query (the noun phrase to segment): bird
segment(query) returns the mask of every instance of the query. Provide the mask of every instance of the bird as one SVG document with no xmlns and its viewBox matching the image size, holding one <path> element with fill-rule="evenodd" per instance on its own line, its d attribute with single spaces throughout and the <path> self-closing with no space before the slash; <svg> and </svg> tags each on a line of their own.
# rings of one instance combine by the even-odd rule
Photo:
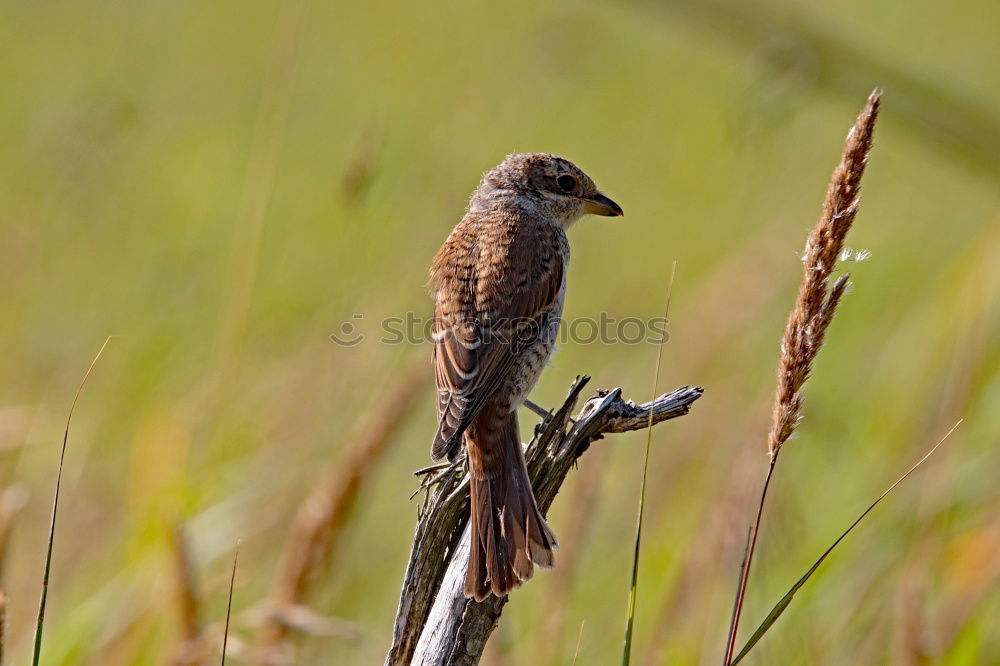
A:
<svg viewBox="0 0 1000 666">
<path fill-rule="evenodd" d="M 434 460 L 459 461 L 464 446 L 470 481 L 470 553 L 463 594 L 478 601 L 505 595 L 531 577 L 534 565 L 551 569 L 558 541 L 536 505 L 520 441 L 517 411 L 535 385 L 554 348 L 561 320 L 570 252 L 566 230 L 584 215 L 622 216 L 622 207 L 600 192 L 592 179 L 568 159 L 545 153 L 520 153 L 507 156 L 501 164 L 486 172 L 472 194 L 465 215 L 448 236 L 432 261 L 430 286 L 435 302 L 432 336 L 437 396 L 437 428 L 430 453 Z"/>
</svg>

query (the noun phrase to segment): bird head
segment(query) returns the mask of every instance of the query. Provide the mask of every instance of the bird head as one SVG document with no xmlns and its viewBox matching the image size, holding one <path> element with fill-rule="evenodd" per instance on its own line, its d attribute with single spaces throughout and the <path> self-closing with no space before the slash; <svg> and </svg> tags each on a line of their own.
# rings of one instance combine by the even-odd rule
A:
<svg viewBox="0 0 1000 666">
<path fill-rule="evenodd" d="M 485 174 L 481 188 L 493 190 L 512 190 L 524 197 L 542 212 L 556 219 L 563 227 L 567 227 L 585 214 L 592 214 L 604 216 L 620 216 L 624 213 L 619 205 L 601 193 L 591 178 L 573 163 L 556 155 L 541 153 L 517 153 L 509 156 L 499 165 Z"/>
</svg>

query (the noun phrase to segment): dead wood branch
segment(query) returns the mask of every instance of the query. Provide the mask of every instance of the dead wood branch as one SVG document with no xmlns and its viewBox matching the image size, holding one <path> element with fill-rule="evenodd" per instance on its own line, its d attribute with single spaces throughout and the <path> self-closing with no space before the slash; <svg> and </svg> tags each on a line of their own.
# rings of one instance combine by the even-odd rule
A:
<svg viewBox="0 0 1000 666">
<path fill-rule="evenodd" d="M 470 665 L 478 663 L 484 646 L 499 618 L 507 599 L 491 597 L 479 604 L 462 595 L 462 585 L 468 560 L 468 483 L 463 464 L 430 467 L 417 473 L 424 476 L 420 487 L 427 492 L 419 512 L 416 532 L 402 588 L 391 647 L 385 662 L 387 666 L 418 664 L 422 666 Z M 543 513 L 547 512 L 571 468 L 592 443 L 607 434 L 637 430 L 688 413 L 691 404 L 702 395 L 702 388 L 683 387 L 649 402 L 637 405 L 621 398 L 621 389 L 601 390 L 585 403 L 575 421 L 571 423 L 570 415 L 589 377 L 577 377 L 561 407 L 538 426 L 525 454 L 538 506 Z"/>
</svg>

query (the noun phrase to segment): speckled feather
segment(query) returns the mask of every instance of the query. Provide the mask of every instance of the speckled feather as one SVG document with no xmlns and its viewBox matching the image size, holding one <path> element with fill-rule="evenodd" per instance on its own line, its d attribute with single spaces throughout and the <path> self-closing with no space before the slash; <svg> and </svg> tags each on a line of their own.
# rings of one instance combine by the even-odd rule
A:
<svg viewBox="0 0 1000 666">
<path fill-rule="evenodd" d="M 573 164 L 553 155 L 528 153 L 511 156 L 486 174 L 471 199 L 467 213 L 437 253 L 430 273 L 435 298 L 434 361 L 438 394 L 438 428 L 432 448 L 432 457 L 456 459 L 465 441 L 470 469 L 473 542 L 465 593 L 480 600 L 491 593 L 501 596 L 531 576 L 533 562 L 546 567 L 552 566 L 556 539 L 536 507 L 522 453 L 516 411 L 537 380 L 554 347 L 562 310 L 569 250 L 565 230 L 587 211 L 587 203 L 597 197 L 614 207 L 602 214 L 621 214 L 617 205 L 600 195 L 591 179 Z"/>
</svg>

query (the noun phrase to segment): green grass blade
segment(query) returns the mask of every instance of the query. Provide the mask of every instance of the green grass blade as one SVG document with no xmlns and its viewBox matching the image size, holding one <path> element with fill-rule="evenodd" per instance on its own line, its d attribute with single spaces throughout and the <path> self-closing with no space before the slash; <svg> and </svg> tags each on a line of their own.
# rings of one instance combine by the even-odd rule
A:
<svg viewBox="0 0 1000 666">
<path fill-rule="evenodd" d="M 91 373 L 111 339 L 108 337 L 92 361 L 75 393 L 66 422 L 57 471 L 57 476 L 52 507 L 45 565 L 35 631 L 33 651 L 32 666 L 39 666 L 44 620 L 50 576 L 57 514 L 62 472 L 68 440 L 69 429 L 74 410 L 84 387 L 88 380 Z"/>
<path fill-rule="evenodd" d="M 644 506 L 644 500 L 648 468 L 653 422 L 653 411 L 650 410 L 649 421 L 647 428 L 647 439 L 645 449 L 643 469 L 641 480 L 637 519 L 628 607 L 627 621 L 624 642 L 622 665 L 627 666 L 630 662 L 636 602 L 639 557 Z M 661 365 L 662 356 L 663 338 L 658 343 L 653 385 L 652 396 L 655 399 Z M 670 301 L 676 268 L 676 261 L 673 261 L 664 310 L 664 321 L 668 318 Z"/>
<path fill-rule="evenodd" d="M 926 454 L 870 504 L 866 510 L 858 516 L 855 520 L 833 543 L 779 601 L 765 618 L 736 657 L 731 661 L 730 666 L 734 666 L 742 660 L 770 628 L 790 604 L 793 597 L 805 584 L 825 560 L 849 533 L 893 490 L 932 455 L 954 431 L 962 421 L 960 419 Z"/>
</svg>

